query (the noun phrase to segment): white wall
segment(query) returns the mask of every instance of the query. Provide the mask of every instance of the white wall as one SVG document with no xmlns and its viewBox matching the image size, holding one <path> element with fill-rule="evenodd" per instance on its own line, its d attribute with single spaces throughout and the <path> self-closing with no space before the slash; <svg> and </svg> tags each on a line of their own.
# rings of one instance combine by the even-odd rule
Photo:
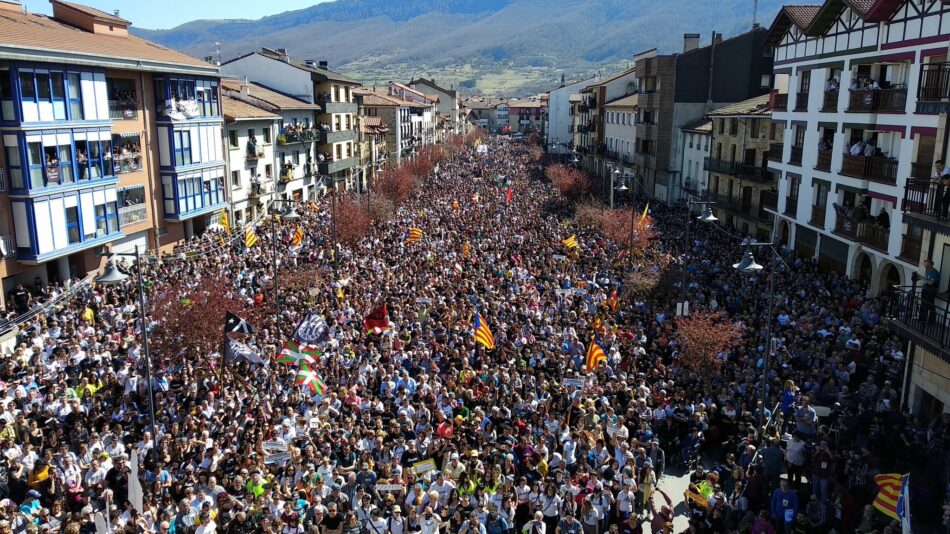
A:
<svg viewBox="0 0 950 534">
<path fill-rule="evenodd" d="M 571 151 L 565 145 L 570 142 L 572 136 L 570 130 L 572 123 L 572 118 L 570 114 L 571 105 L 569 101 L 570 94 L 578 92 L 600 78 L 593 78 L 552 90 L 549 97 L 548 124 L 546 131 L 546 143 L 550 146 L 549 150 L 556 153 L 566 153 Z M 557 139 L 561 146 L 555 147 L 549 145 Z"/>
<path fill-rule="evenodd" d="M 310 72 L 301 69 L 282 61 L 265 57 L 257 52 L 246 57 L 221 65 L 220 70 L 221 74 L 239 79 L 247 78 L 249 81 L 256 82 L 307 102 L 314 103 L 313 84 Z"/>
</svg>

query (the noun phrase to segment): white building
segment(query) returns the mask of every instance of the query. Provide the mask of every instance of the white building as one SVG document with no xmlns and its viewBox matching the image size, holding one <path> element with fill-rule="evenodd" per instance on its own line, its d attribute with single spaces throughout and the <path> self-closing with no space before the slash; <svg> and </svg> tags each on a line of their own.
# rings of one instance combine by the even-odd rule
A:
<svg viewBox="0 0 950 534">
<path fill-rule="evenodd" d="M 547 120 L 544 130 L 546 135 L 544 141 L 549 153 L 558 154 L 567 154 L 571 152 L 570 144 L 572 139 L 572 122 L 573 118 L 571 114 L 572 105 L 569 99 L 571 94 L 577 93 L 592 83 L 600 79 L 596 77 L 580 81 L 551 90 L 549 94 Z"/>
<path fill-rule="evenodd" d="M 681 130 L 683 134 L 682 159 L 682 166 L 679 173 L 684 178 L 683 187 L 686 192 L 693 195 L 705 196 L 708 192 L 709 180 L 709 174 L 703 162 L 710 156 L 712 133 L 712 121 L 705 118 L 683 126 Z"/>
<path fill-rule="evenodd" d="M 770 169 L 780 174 L 775 240 L 793 248 L 806 257 L 816 257 L 822 268 L 842 272 L 867 283 L 874 294 L 900 287 L 901 302 L 890 311 L 895 318 L 887 323 L 907 338 L 908 371 L 903 401 L 918 415 L 950 410 L 950 318 L 947 307 L 947 291 L 950 286 L 950 222 L 939 201 L 940 189 L 931 180 L 936 159 L 947 159 L 946 106 L 948 99 L 948 49 L 950 4 L 934 0 L 902 0 L 857 3 L 828 0 L 817 6 L 784 6 L 772 24 L 766 43 L 773 48 L 776 79 L 773 100 L 773 125 L 784 130 L 784 145 L 769 149 Z M 931 317 L 923 307 L 919 285 L 911 276 L 929 258 L 940 273 Z"/>
<path fill-rule="evenodd" d="M 265 210 L 276 188 L 275 171 L 276 165 L 274 145 L 279 129 L 280 116 L 260 108 L 225 95 L 222 99 L 223 114 L 226 122 L 226 140 L 228 169 L 227 190 L 233 222 L 238 225 L 251 220 Z"/>
<path fill-rule="evenodd" d="M 410 82 L 409 86 L 413 89 L 421 92 L 431 97 L 438 97 L 436 109 L 438 119 L 443 120 L 443 128 L 437 127 L 437 136 L 439 141 L 443 141 L 445 136 L 449 135 L 466 133 L 464 118 L 461 111 L 461 98 L 457 90 L 451 87 L 446 89 L 436 84 L 435 80 L 431 80 L 420 78 Z"/>
<path fill-rule="evenodd" d="M 636 145 L 636 112 L 639 94 L 632 94 L 620 97 L 608 102 L 604 106 L 604 154 L 609 164 L 615 169 L 620 171 L 620 176 L 635 176 L 636 171 L 633 162 L 633 156 Z M 633 182 L 625 184 L 628 188 L 632 188 Z M 619 187 L 620 183 L 615 183 L 614 188 Z"/>
</svg>

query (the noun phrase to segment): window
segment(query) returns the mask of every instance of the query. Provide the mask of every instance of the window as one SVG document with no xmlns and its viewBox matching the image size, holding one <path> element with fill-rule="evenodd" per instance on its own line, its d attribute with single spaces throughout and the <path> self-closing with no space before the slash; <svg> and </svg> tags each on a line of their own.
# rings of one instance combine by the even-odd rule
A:
<svg viewBox="0 0 950 534">
<path fill-rule="evenodd" d="M 46 73 L 37 73 L 35 78 L 36 82 L 35 83 L 37 99 L 41 101 L 51 101 L 50 76 Z"/>
<path fill-rule="evenodd" d="M 234 148 L 238 148 L 238 132 L 234 130 L 230 130 L 228 133 L 229 139 L 229 143 L 230 147 Z"/>
<path fill-rule="evenodd" d="M 36 97 L 36 89 L 32 72 L 20 72 L 19 74 L 21 97 L 25 100 L 34 100 Z"/>
<path fill-rule="evenodd" d="M 130 79 L 123 79 L 107 78 L 106 82 L 109 101 L 109 108 L 110 118 L 114 120 L 123 120 L 136 118 L 137 114 L 137 94 L 134 80 Z"/>
<path fill-rule="evenodd" d="M 772 122 L 770 124 L 769 139 L 772 140 L 776 140 L 777 136 L 778 127 L 779 127 L 778 123 Z"/>
<path fill-rule="evenodd" d="M 268 127 L 263 129 L 263 140 L 264 144 L 271 144 L 271 127 Z"/>
<path fill-rule="evenodd" d="M 232 188 L 237 189 L 241 187 L 240 171 L 231 171 L 231 184 Z"/>
<path fill-rule="evenodd" d="M 192 162 L 190 140 L 190 132 L 186 130 L 175 130 L 173 136 L 175 148 L 175 166 L 190 165 Z"/>
<path fill-rule="evenodd" d="M 42 187 L 45 183 L 45 159 L 43 155 L 42 146 L 40 142 L 30 142 L 27 144 L 30 169 L 30 183 L 27 187 Z"/>
<path fill-rule="evenodd" d="M 5 121 L 15 120 L 14 101 L 14 96 L 12 84 L 11 74 L 9 70 L 0 70 L 0 118 Z"/>
<path fill-rule="evenodd" d="M 294 151 L 292 155 L 292 162 L 294 166 L 295 166 L 299 165 L 300 161 L 300 154 L 299 150 L 294 150 Z"/>
<path fill-rule="evenodd" d="M 59 72 L 54 72 L 50 74 L 51 86 L 51 90 L 54 120 L 66 120 L 65 87 L 63 73 Z"/>
<path fill-rule="evenodd" d="M 95 208 L 96 225 L 95 234 L 96 237 L 102 237 L 109 234 L 108 233 L 106 218 L 106 205 L 97 205 Z"/>
<path fill-rule="evenodd" d="M 131 186 L 120 189 L 117 192 L 118 201 L 120 208 L 144 204 L 145 200 L 145 188 L 141 184 L 136 186 Z"/>
<path fill-rule="evenodd" d="M 771 74 L 763 74 L 760 79 L 760 88 L 764 89 L 768 89 L 772 87 Z"/>
<path fill-rule="evenodd" d="M 71 120 L 83 120 L 84 116 L 81 100 L 81 95 L 80 76 L 76 73 L 67 73 L 67 91 L 69 111 L 69 116 Z"/>
<path fill-rule="evenodd" d="M 65 209 L 68 240 L 70 244 L 78 243 L 81 239 L 79 223 L 78 207 L 70 207 Z"/>
<path fill-rule="evenodd" d="M 694 138 L 692 133 L 688 133 L 690 134 L 687 134 L 688 138 L 688 145 L 691 150 L 694 146 Z"/>
<path fill-rule="evenodd" d="M 805 127 L 801 125 L 795 125 L 795 139 L 794 146 L 803 146 L 804 144 L 805 131 Z"/>
<path fill-rule="evenodd" d="M 59 171 L 61 183 L 72 183 L 74 180 L 72 160 L 72 148 L 70 144 L 58 146 L 58 151 Z"/>
<path fill-rule="evenodd" d="M 272 164 L 266 164 L 265 167 L 265 177 L 269 179 L 272 177 Z"/>
<path fill-rule="evenodd" d="M 738 124 L 739 122 L 737 118 L 731 118 L 730 121 L 729 134 L 733 136 L 737 135 L 738 133 Z"/>
<path fill-rule="evenodd" d="M 829 190 L 829 186 L 825 184 L 821 183 L 816 183 L 815 186 L 816 197 L 815 202 L 815 206 L 822 208 L 827 207 L 827 201 Z"/>
<path fill-rule="evenodd" d="M 725 120 L 721 118 L 718 122 L 718 133 L 720 134 L 724 134 L 725 132 Z"/>
</svg>

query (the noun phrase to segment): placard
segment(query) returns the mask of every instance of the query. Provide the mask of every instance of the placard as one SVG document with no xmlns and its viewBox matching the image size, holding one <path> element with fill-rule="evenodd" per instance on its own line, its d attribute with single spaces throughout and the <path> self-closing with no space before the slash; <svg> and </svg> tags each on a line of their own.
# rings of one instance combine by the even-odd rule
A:
<svg viewBox="0 0 950 534">
<path fill-rule="evenodd" d="M 583 388 L 585 384 L 585 380 L 576 378 L 564 378 L 563 381 L 563 385 L 569 387 L 579 388 Z"/>
<path fill-rule="evenodd" d="M 377 492 L 381 493 L 382 492 L 400 492 L 404 491 L 404 486 L 397 484 L 376 484 L 375 488 Z"/>
<path fill-rule="evenodd" d="M 276 464 L 283 464 L 289 461 L 291 457 L 290 452 L 284 452 L 265 456 L 265 464 L 269 465 Z"/>
<path fill-rule="evenodd" d="M 416 475 L 421 475 L 427 472 L 436 470 L 436 465 L 434 459 L 429 459 L 422 461 L 418 462 L 413 465 L 413 469 Z"/>
<path fill-rule="evenodd" d="M 271 440 L 263 443 L 262 447 L 265 452 L 270 453 L 287 452 L 288 448 L 287 444 L 281 440 Z"/>
</svg>

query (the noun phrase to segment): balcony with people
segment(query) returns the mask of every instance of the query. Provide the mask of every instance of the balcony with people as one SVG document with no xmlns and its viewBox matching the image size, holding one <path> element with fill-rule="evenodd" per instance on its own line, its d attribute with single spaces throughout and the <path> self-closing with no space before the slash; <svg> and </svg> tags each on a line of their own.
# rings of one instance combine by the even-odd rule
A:
<svg viewBox="0 0 950 534">
<path fill-rule="evenodd" d="M 907 95 L 907 74 L 911 65 L 905 62 L 896 63 L 880 63 L 857 65 L 851 74 L 851 82 L 848 88 L 848 105 L 846 111 L 850 113 L 902 113 L 906 111 Z"/>
<path fill-rule="evenodd" d="M 892 132 L 867 131 L 858 129 L 852 129 L 847 133 L 851 140 L 846 146 L 842 159 L 842 166 L 838 174 L 863 180 L 867 180 L 888 185 L 896 185 L 899 150 L 900 136 Z"/>
<path fill-rule="evenodd" d="M 918 88 L 916 113 L 927 114 L 947 113 L 950 109 L 950 62 L 935 62 L 922 64 Z"/>
<path fill-rule="evenodd" d="M 167 78 L 157 77 L 153 79 L 156 109 L 159 121 L 184 121 L 216 118 L 220 118 L 221 114 L 218 80 L 195 78 Z"/>
<path fill-rule="evenodd" d="M 106 82 L 108 98 L 109 114 L 110 119 L 115 120 L 131 120 L 138 118 L 138 101 L 135 80 L 130 79 L 112 78 L 107 78 Z"/>
<path fill-rule="evenodd" d="M 308 123 L 302 123 L 285 124 L 276 138 L 278 145 L 284 146 L 287 145 L 307 142 L 315 140 L 319 135 L 318 130 Z"/>
<path fill-rule="evenodd" d="M 887 253 L 889 245 L 891 221 L 887 202 L 873 199 L 865 195 L 842 191 L 840 200 L 833 204 L 836 219 L 834 233 L 855 243 L 859 243 L 876 250 Z M 881 206 L 874 206 L 875 202 L 879 202 Z"/>
</svg>

